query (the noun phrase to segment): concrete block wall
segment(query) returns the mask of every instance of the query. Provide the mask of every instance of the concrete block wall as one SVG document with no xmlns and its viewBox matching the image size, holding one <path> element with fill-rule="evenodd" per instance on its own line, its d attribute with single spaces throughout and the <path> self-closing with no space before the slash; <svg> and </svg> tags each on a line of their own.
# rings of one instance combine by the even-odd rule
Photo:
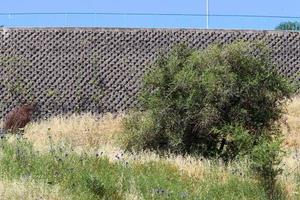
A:
<svg viewBox="0 0 300 200">
<path fill-rule="evenodd" d="M 184 42 L 195 48 L 202 49 L 213 43 L 228 43 L 238 40 L 254 41 L 259 40 L 265 41 L 272 50 L 272 60 L 278 66 L 278 70 L 295 81 L 300 81 L 300 32 L 254 31 L 224 30 L 165 29 L 122 29 L 88 28 L 1 28 L 0 33 L 0 119 L 15 106 L 26 100 L 34 99 L 40 105 L 38 117 L 46 117 L 65 113 L 82 112 L 100 113 L 125 111 L 138 105 L 137 96 L 143 75 L 149 68 L 152 62 L 157 58 L 159 51 L 166 51 L 176 44 Z"/>
</svg>

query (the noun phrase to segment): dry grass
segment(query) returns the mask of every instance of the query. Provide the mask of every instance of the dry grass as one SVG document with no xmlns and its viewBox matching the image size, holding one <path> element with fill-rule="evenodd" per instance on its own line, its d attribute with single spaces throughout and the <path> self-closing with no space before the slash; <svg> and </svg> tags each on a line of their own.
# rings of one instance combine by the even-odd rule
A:
<svg viewBox="0 0 300 200">
<path fill-rule="evenodd" d="M 64 142 L 68 143 L 74 147 L 91 148 L 96 148 L 110 144 L 114 143 L 117 135 L 121 130 L 121 122 L 122 116 L 115 117 L 109 113 L 102 118 L 98 118 L 90 114 L 84 114 L 82 115 L 73 115 L 69 117 L 54 117 L 47 120 L 35 123 L 32 123 L 25 128 L 24 136 L 28 139 L 33 142 L 34 146 L 41 150 L 47 148 L 48 148 L 50 140 L 55 143 Z"/>
<path fill-rule="evenodd" d="M 58 186 L 54 187 L 45 186 L 45 185 L 29 180 L 21 180 L 15 181 L 1 180 L 0 183 L 0 199 L 11 200 L 30 200 L 34 199 L 53 200 L 65 200 L 72 199 L 65 194 L 62 194 Z"/>
<path fill-rule="evenodd" d="M 284 143 L 286 149 L 288 153 L 286 157 L 283 160 L 284 167 L 283 165 L 284 170 L 283 174 L 279 178 L 279 179 L 283 188 L 288 196 L 289 199 L 298 199 L 299 197 L 300 188 L 299 181 L 295 180 L 296 179 L 295 174 L 300 172 L 300 151 L 299 153 L 300 147 L 300 96 L 293 98 L 293 101 L 288 104 L 287 109 L 287 113 L 285 116 L 285 123 L 283 123 L 282 128 L 284 135 L 285 142 Z"/>
<path fill-rule="evenodd" d="M 119 133 L 122 132 L 122 126 L 121 121 L 123 116 L 114 117 L 111 113 L 106 115 L 100 119 L 93 115 L 89 114 L 84 114 L 82 115 L 73 115 L 69 117 L 54 117 L 44 121 L 29 124 L 25 129 L 25 137 L 34 143 L 34 145 L 42 149 L 49 145 L 49 135 L 54 143 L 62 141 L 67 142 L 74 147 L 91 148 L 100 148 L 109 145 L 115 145 L 115 143 Z M 290 148 L 300 148 L 300 97 L 295 97 L 293 101 L 289 103 L 287 108 L 288 114 L 285 115 L 285 119 L 286 123 L 282 126 L 285 137 L 285 145 Z"/>
<path fill-rule="evenodd" d="M 278 180 L 280 184 L 288 198 L 289 199 L 299 199 L 300 197 L 300 187 L 299 178 L 296 177 L 299 177 L 300 170 L 299 159 L 291 158 L 290 156 L 284 159 L 284 163 L 286 163 L 289 165 L 283 167 L 284 169 L 283 174 L 278 177 Z"/>
<path fill-rule="evenodd" d="M 286 122 L 283 126 L 283 131 L 285 135 L 285 145 L 289 148 L 300 148 L 300 97 L 295 97 L 292 102 L 288 105 L 287 109 L 288 113 L 285 117 L 286 118 Z"/>
<path fill-rule="evenodd" d="M 109 152 L 114 155 L 121 152 L 121 149 L 117 145 L 116 141 L 122 131 L 122 123 L 121 123 L 123 116 L 114 117 L 113 115 L 109 114 L 100 119 L 93 115 L 89 114 L 84 114 L 82 115 L 73 115 L 69 117 L 54 117 L 44 121 L 29 124 L 25 129 L 25 137 L 29 139 L 38 150 L 48 149 L 49 143 L 51 141 L 57 144 L 62 142 L 70 144 L 73 148 L 91 149 L 105 152 Z M 285 117 L 286 123 L 282 126 L 285 137 L 285 146 L 291 149 L 300 148 L 300 97 L 296 97 L 287 107 L 288 113 Z"/>
</svg>

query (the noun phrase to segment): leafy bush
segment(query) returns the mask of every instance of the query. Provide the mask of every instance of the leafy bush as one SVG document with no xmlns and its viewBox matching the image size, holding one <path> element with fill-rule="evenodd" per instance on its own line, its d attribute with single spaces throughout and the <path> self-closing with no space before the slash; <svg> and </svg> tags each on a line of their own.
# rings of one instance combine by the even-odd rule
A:
<svg viewBox="0 0 300 200">
<path fill-rule="evenodd" d="M 169 54 L 161 55 L 154 65 L 152 70 L 144 77 L 144 86 L 140 98 L 144 112 L 134 112 L 124 120 L 125 131 L 123 142 L 128 150 L 133 150 L 149 149 L 161 151 L 169 151 L 180 153 L 196 153 L 208 157 L 219 157 L 226 161 L 233 159 L 238 156 L 250 154 L 262 138 L 272 141 L 278 132 L 272 130 L 276 129 L 276 121 L 281 118 L 284 111 L 282 106 L 291 95 L 292 91 L 287 81 L 274 70 L 275 66 L 270 62 L 268 49 L 262 43 L 254 43 L 236 42 L 228 45 L 213 45 L 202 51 L 191 49 L 184 45 L 176 46 Z"/>
</svg>

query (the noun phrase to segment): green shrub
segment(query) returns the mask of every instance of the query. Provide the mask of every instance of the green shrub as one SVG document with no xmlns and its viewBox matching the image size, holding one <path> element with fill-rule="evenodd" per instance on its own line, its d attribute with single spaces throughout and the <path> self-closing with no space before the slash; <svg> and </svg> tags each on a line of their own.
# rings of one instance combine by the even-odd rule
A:
<svg viewBox="0 0 300 200">
<path fill-rule="evenodd" d="M 233 160 L 236 156 L 250 154 L 261 137 L 272 139 L 276 132 L 272 131 L 276 127 L 275 123 L 283 115 L 283 105 L 292 92 L 291 88 L 286 80 L 274 70 L 275 66 L 270 62 L 268 51 L 266 47 L 260 43 L 237 42 L 227 45 L 213 45 L 202 51 L 191 49 L 184 45 L 176 46 L 169 54 L 161 55 L 154 65 L 151 71 L 145 76 L 143 89 L 139 96 L 144 112 L 134 112 L 124 120 L 125 132 L 123 141 L 128 150 L 133 150 L 149 149 L 161 151 L 169 151 L 180 153 L 196 153 L 208 157 L 219 157 L 226 161 Z"/>
<path fill-rule="evenodd" d="M 282 138 L 281 140 L 279 133 L 273 140 L 261 138 L 257 145 L 253 149 L 250 157 L 252 161 L 251 165 L 252 169 L 257 176 L 259 180 L 262 184 L 266 191 L 267 195 L 269 199 L 283 199 L 283 194 L 279 187 L 277 186 L 276 181 L 277 176 L 282 173 L 282 168 L 279 167 L 280 162 L 281 163 L 284 152 L 281 147 L 282 143 Z"/>
<path fill-rule="evenodd" d="M 96 196 L 101 198 L 102 197 L 105 195 L 105 188 L 103 184 L 99 178 L 95 177 L 87 176 L 89 177 L 86 177 L 87 186 L 92 193 L 96 195 Z"/>
</svg>

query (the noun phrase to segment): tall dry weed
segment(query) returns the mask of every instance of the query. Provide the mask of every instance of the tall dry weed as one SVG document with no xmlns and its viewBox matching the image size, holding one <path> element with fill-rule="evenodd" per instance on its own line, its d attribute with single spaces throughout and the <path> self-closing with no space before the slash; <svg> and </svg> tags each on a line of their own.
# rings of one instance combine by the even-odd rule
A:
<svg viewBox="0 0 300 200">
<path fill-rule="evenodd" d="M 293 148 L 300 148 L 300 97 L 298 96 L 297 98 L 296 96 L 290 104 L 289 103 L 287 109 L 287 113 L 285 116 L 285 120 L 286 120 L 282 127 L 283 128 L 283 132 L 285 136 L 285 146 L 290 149 Z"/>
<path fill-rule="evenodd" d="M 34 146 L 42 149 L 49 146 L 50 140 L 55 143 L 62 142 L 66 142 L 74 147 L 93 148 L 97 148 L 100 146 L 114 143 L 117 135 L 121 132 L 122 128 L 121 124 L 122 116 L 118 116 L 116 117 L 111 114 L 107 114 L 101 118 L 97 118 L 97 117 L 91 114 L 84 114 L 82 115 L 74 115 L 67 117 L 62 116 L 50 118 L 50 119 L 28 125 L 25 129 L 24 133 L 24 137 L 28 139 L 33 142 Z"/>
</svg>

